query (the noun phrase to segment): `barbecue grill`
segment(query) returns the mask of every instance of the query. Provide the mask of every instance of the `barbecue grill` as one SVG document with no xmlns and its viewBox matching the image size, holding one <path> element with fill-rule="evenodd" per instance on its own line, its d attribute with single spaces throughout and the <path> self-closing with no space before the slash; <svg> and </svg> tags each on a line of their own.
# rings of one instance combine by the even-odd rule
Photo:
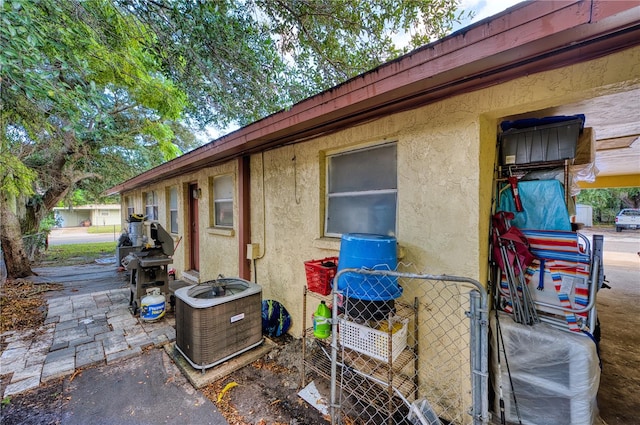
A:
<svg viewBox="0 0 640 425">
<path fill-rule="evenodd" d="M 153 288 L 159 288 L 161 293 L 166 297 L 169 293 L 168 274 L 168 265 L 174 262 L 171 257 L 174 253 L 173 239 L 159 223 L 151 223 L 150 228 L 150 236 L 151 242 L 142 247 L 139 251 L 132 252 L 121 261 L 126 270 L 130 272 L 130 310 L 135 316 L 139 311 L 141 297 L 145 295 L 147 290 Z"/>
</svg>

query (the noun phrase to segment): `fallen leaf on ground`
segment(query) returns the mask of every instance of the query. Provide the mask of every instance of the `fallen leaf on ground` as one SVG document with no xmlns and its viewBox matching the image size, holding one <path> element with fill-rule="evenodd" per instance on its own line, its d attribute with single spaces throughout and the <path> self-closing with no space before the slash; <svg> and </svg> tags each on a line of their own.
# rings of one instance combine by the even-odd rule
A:
<svg viewBox="0 0 640 425">
<path fill-rule="evenodd" d="M 0 310 L 2 313 L 0 316 L 0 333 L 28 329 L 36 329 L 44 324 L 46 312 L 46 301 L 43 296 L 44 293 L 50 291 L 57 291 L 63 289 L 63 285 L 58 283 L 33 284 L 33 282 L 23 279 L 7 279 L 5 283 L 0 290 Z"/>
<path fill-rule="evenodd" d="M 72 375 L 69 380 L 69 382 L 72 382 L 75 378 L 77 375 L 81 374 L 82 370 L 81 369 L 77 369 Z"/>
</svg>

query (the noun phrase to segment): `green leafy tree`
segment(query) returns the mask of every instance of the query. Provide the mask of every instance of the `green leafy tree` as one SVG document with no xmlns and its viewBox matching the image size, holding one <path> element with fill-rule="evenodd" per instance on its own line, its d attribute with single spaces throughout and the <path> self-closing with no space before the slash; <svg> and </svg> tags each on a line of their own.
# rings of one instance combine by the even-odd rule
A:
<svg viewBox="0 0 640 425">
<path fill-rule="evenodd" d="M 577 202 L 583 204 L 589 205 L 593 207 L 594 220 L 598 223 L 603 223 L 611 221 L 617 212 L 623 208 L 640 208 L 640 188 L 636 187 L 629 187 L 627 188 L 591 189 L 582 190 L 577 197 Z"/>
<path fill-rule="evenodd" d="M 186 102 L 186 95 L 162 74 L 154 57 L 145 46 L 152 42 L 153 35 L 143 30 L 132 17 L 122 13 L 109 2 L 97 0 L 79 2 L 21 1 L 2 2 L 2 24 L 0 28 L 1 104 L 0 115 L 0 162 L 4 165 L 0 179 L 3 188 L 0 209 L 3 225 L 0 234 L 9 276 L 24 276 L 31 273 L 20 237 L 37 233 L 41 222 L 56 204 L 78 185 L 90 182 L 95 192 L 179 154 L 181 141 L 188 148 L 190 140 L 178 140 L 174 131 Z"/>
<path fill-rule="evenodd" d="M 612 191 L 609 189 L 584 189 L 586 190 L 581 190 L 577 197 L 577 202 L 581 204 L 590 205 L 593 209 L 594 220 L 599 223 L 603 222 L 603 218 L 607 216 L 606 212 L 610 209 L 614 198 Z"/>
<path fill-rule="evenodd" d="M 624 188 L 614 189 L 614 193 L 620 201 L 620 208 L 640 208 L 640 187 L 630 187 Z"/>
<path fill-rule="evenodd" d="M 248 124 L 355 76 L 449 31 L 457 15 L 457 0 L 325 0 L 303 1 L 269 0 L 5 0 L 0 3 L 0 129 L 1 241 L 9 276 L 17 277 L 31 274 L 21 237 L 39 232 L 40 223 L 61 200 L 73 198 L 73 191 L 80 188 L 88 199 L 98 199 L 103 190 L 197 146 L 190 129 Z M 396 47 L 393 36 L 407 32 L 411 40 L 405 48 Z"/>
<path fill-rule="evenodd" d="M 267 0 L 199 0 L 187 2 L 180 0 L 116 0 L 118 6 L 136 15 L 155 36 L 155 43 L 151 46 L 166 72 L 189 96 L 188 118 L 202 126 L 213 125 L 223 128 L 230 124 L 245 125 L 331 87 L 450 32 L 453 22 L 463 18 L 463 12 L 458 11 L 458 0 L 315 0 L 311 1 Z M 403 33 L 410 39 L 402 48 L 397 47 L 394 40 Z"/>
</svg>

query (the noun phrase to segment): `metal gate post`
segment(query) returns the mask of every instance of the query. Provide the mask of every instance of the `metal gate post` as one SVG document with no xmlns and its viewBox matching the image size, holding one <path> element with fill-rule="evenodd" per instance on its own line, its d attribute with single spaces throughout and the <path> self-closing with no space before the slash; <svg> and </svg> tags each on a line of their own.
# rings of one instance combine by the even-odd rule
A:
<svg viewBox="0 0 640 425">
<path fill-rule="evenodd" d="M 339 406 L 337 398 L 337 390 L 336 386 L 338 381 L 337 374 L 337 363 L 338 341 L 337 335 L 338 327 L 338 297 L 339 295 L 337 289 L 334 289 L 333 294 L 332 319 L 332 331 L 331 354 L 331 371 L 330 394 L 330 414 L 331 424 L 335 425 L 340 423 L 338 417 L 338 408 Z M 334 278 L 337 287 L 338 277 L 342 274 L 341 270 Z"/>
<path fill-rule="evenodd" d="M 487 297 L 482 297 L 478 291 L 475 290 L 470 293 L 470 318 L 471 368 L 473 411 L 471 412 L 473 419 L 475 425 L 488 423 L 488 320 Z"/>
</svg>

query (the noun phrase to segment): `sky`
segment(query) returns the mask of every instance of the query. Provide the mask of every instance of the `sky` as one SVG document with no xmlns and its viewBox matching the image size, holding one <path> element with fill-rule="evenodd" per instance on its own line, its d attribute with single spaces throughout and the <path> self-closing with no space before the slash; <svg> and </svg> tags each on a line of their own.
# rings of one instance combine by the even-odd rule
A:
<svg viewBox="0 0 640 425">
<path fill-rule="evenodd" d="M 471 20 L 462 24 L 461 28 L 475 22 L 496 14 L 514 5 L 523 1 L 524 0 L 461 0 L 461 9 L 465 10 L 471 10 L 475 12 L 475 17 Z"/>
</svg>

